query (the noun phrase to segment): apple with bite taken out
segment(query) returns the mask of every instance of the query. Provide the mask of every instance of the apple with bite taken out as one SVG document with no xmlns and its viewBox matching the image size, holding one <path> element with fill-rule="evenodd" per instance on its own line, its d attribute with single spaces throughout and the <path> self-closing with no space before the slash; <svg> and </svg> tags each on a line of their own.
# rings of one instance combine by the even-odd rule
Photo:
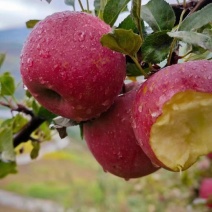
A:
<svg viewBox="0 0 212 212">
<path fill-rule="evenodd" d="M 131 84 L 126 88 L 127 92 L 117 97 L 114 103 L 108 111 L 104 113 L 98 118 L 92 121 L 86 122 L 83 126 L 84 137 L 90 150 L 103 169 L 115 175 L 126 179 L 135 178 L 141 177 L 149 174 L 154 172 L 159 169 L 153 165 L 150 160 L 145 154 L 138 144 L 133 131 L 131 124 L 131 120 L 132 104 L 134 100 L 136 92 L 138 88 L 138 84 L 133 83 L 135 84 L 133 89 Z"/>
<path fill-rule="evenodd" d="M 111 32 L 111 27 L 95 16 L 82 12 L 65 11 L 52 14 L 43 20 L 36 24 L 26 41 L 23 47 L 21 55 L 21 66 L 20 66 L 23 82 L 30 92 L 40 104 L 50 111 L 58 115 L 74 120 L 78 122 L 91 119 L 98 116 L 109 108 L 118 94 L 120 93 L 126 73 L 126 63 L 124 55 L 113 51 L 101 45 L 100 40 L 103 34 Z"/>
<path fill-rule="evenodd" d="M 199 156 L 206 155 L 212 151 L 212 61 L 202 60 L 198 61 L 192 61 L 174 65 L 165 68 L 156 73 L 144 82 L 138 91 L 135 100 L 133 108 L 133 128 L 137 139 L 140 145 L 151 160 L 157 165 L 173 171 L 182 171 L 188 168 L 198 160 Z"/>
</svg>

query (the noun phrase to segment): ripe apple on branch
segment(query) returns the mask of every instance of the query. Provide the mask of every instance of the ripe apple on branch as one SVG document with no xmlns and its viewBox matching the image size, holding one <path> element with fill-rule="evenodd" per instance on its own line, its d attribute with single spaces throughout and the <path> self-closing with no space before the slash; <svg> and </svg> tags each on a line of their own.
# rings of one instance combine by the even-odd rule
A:
<svg viewBox="0 0 212 212">
<path fill-rule="evenodd" d="M 101 4 L 94 3 L 96 13 L 90 14 L 89 9 L 85 10 L 81 3 L 82 11 L 66 11 L 53 14 L 40 21 L 34 20 L 27 22 L 27 26 L 33 28 L 22 49 L 20 70 L 24 85 L 28 88 L 27 94 L 31 102 L 30 106 L 31 114 L 29 123 L 13 135 L 15 139 L 11 139 L 11 145 L 17 146 L 21 143 L 33 139 L 31 135 L 36 128 L 48 119 L 64 130 L 69 125 L 78 124 L 91 151 L 101 165 L 111 173 L 124 178 L 132 178 L 144 176 L 154 172 L 160 167 L 174 171 L 182 171 L 188 168 L 198 160 L 199 156 L 206 155 L 212 151 L 211 139 L 212 115 L 212 76 L 211 63 L 212 39 L 211 35 L 212 25 L 212 4 L 207 1 L 185 3 L 180 5 L 171 5 L 163 0 L 151 0 L 145 5 L 141 5 L 141 0 L 124 1 L 118 0 L 101 1 Z M 131 2 L 130 14 L 117 26 L 116 21 L 120 13 L 129 6 L 128 2 Z M 140 84 L 139 88 L 130 90 L 124 80 L 138 81 Z M 62 124 L 52 117 L 60 116 L 65 120 Z M 28 125 L 34 126 L 35 117 L 39 119 L 39 124 L 29 129 Z M 146 81 L 140 83 L 140 76 Z M 11 108 L 11 104 L 4 103 L 7 107 Z M 22 113 L 28 111 L 26 106 Z M 21 108 L 13 107 L 17 111 Z M 121 154 L 124 159 L 119 159 Z"/>
</svg>

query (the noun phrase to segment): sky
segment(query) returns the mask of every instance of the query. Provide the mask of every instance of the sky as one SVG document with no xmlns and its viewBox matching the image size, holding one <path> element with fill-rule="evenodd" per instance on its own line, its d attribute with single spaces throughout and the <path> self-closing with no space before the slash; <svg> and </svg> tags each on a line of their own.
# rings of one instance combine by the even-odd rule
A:
<svg viewBox="0 0 212 212">
<path fill-rule="evenodd" d="M 52 14 L 56 12 L 67 10 L 72 10 L 72 7 L 65 4 L 63 0 L 53 0 L 50 4 L 45 0 L 0 0 L 0 30 L 10 29 L 14 28 L 25 27 L 25 22 L 31 19 L 43 19 L 47 16 Z M 75 0 L 75 4 L 76 10 L 80 10 L 80 7 L 77 0 Z M 94 0 L 89 0 L 89 4 L 91 9 L 93 8 L 93 4 Z M 118 22 L 121 22 L 119 21 L 128 15 L 125 13 L 119 18 Z M 176 3 L 176 0 L 167 0 L 167 2 L 174 3 Z M 85 8 L 86 6 L 86 0 L 81 0 Z M 147 0 L 143 0 L 142 3 L 145 4 L 149 1 Z"/>
</svg>

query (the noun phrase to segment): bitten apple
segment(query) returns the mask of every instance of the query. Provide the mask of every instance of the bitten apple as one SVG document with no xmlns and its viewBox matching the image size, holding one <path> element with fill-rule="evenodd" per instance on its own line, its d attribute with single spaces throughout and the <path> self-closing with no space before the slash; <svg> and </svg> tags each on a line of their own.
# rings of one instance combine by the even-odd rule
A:
<svg viewBox="0 0 212 212">
<path fill-rule="evenodd" d="M 83 130 L 85 139 L 90 150 L 103 169 L 115 175 L 126 179 L 135 178 L 141 177 L 149 174 L 154 172 L 159 168 L 154 166 L 137 143 L 131 124 L 131 107 L 137 90 L 135 86 L 135 88 L 128 92 L 124 94 L 117 97 L 114 103 L 108 111 L 104 113 L 98 118 L 92 121 L 85 123 Z"/>
<path fill-rule="evenodd" d="M 125 57 L 121 54 L 104 47 L 100 43 L 100 39 L 102 35 L 111 32 L 111 27 L 93 15 L 82 12 L 65 11 L 56 13 L 49 16 L 35 26 L 24 44 L 21 55 L 21 66 L 20 66 L 23 82 L 31 93 L 39 103 L 52 112 L 58 115 L 77 121 L 87 120 L 98 116 L 109 108 L 120 91 L 122 87 L 126 72 L 126 66 Z"/>
<path fill-rule="evenodd" d="M 199 61 L 194 61 L 173 65 L 165 68 L 156 73 L 143 83 L 136 96 L 133 108 L 133 129 L 141 147 L 154 163 L 167 169 L 174 171 L 181 171 L 186 169 L 196 162 L 199 156 L 207 154 L 212 151 L 212 61 L 201 60 Z"/>
</svg>

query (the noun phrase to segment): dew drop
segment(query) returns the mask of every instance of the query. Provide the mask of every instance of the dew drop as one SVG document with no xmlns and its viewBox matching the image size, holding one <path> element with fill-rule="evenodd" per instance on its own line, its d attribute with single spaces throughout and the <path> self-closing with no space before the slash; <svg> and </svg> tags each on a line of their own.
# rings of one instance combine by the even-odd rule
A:
<svg viewBox="0 0 212 212">
<path fill-rule="evenodd" d="M 101 104 L 104 106 L 108 106 L 110 104 L 110 100 L 107 100 Z"/>
<path fill-rule="evenodd" d="M 49 51 L 45 50 L 41 50 L 39 53 L 39 55 L 43 58 L 49 58 L 50 56 Z"/>
<path fill-rule="evenodd" d="M 29 58 L 28 57 L 27 62 L 30 68 L 31 66 L 32 68 L 34 61 L 31 59 L 33 58 Z"/>
<path fill-rule="evenodd" d="M 152 162 L 152 164 L 155 168 L 159 168 L 160 166 Z"/>
<path fill-rule="evenodd" d="M 208 80 L 212 79 L 211 78 L 211 76 L 208 76 Z"/>
<path fill-rule="evenodd" d="M 141 112 L 142 112 L 143 108 L 143 106 L 141 104 L 138 108 L 138 111 Z"/>
<path fill-rule="evenodd" d="M 159 111 L 156 111 L 151 113 L 152 118 L 156 118 L 159 114 Z"/>
<path fill-rule="evenodd" d="M 78 31 L 74 33 L 74 41 L 80 41 L 81 42 L 85 40 L 85 33 L 81 31 Z"/>
</svg>

